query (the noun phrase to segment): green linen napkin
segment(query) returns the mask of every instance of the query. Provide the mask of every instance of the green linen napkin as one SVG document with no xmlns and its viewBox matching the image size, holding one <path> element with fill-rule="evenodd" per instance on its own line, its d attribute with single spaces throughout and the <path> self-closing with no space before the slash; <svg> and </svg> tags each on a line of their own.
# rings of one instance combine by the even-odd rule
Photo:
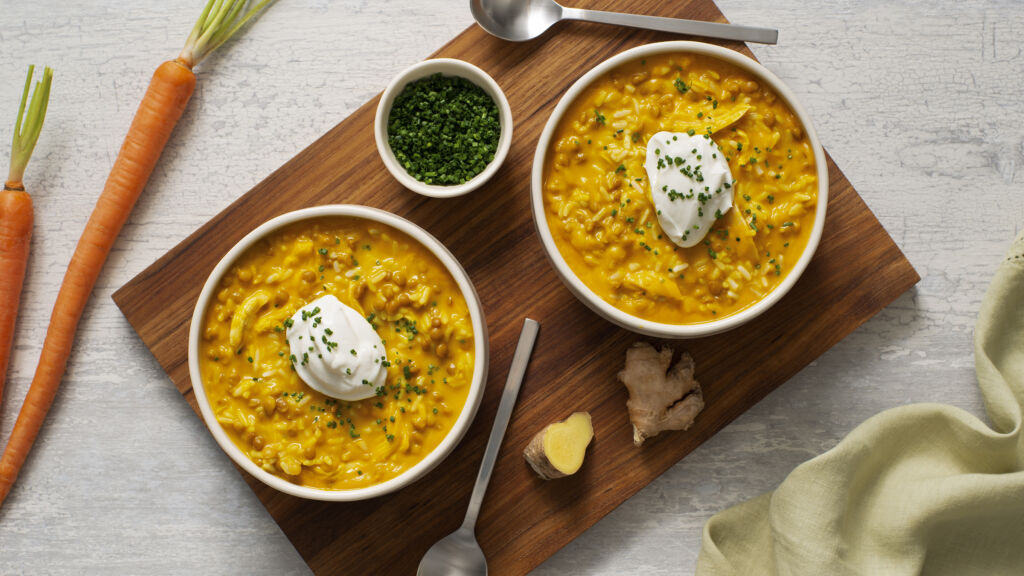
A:
<svg viewBox="0 0 1024 576">
<path fill-rule="evenodd" d="M 1024 575 L 1024 435 L 1021 416 L 1024 403 L 1024 234 L 1020 234 L 996 274 L 984 300 L 975 331 L 976 373 L 992 428 L 961 409 L 939 404 L 919 404 L 890 409 L 862 423 L 832 450 L 797 467 L 775 491 L 719 513 L 706 523 L 696 572 L 700 576 L 767 574 L 845 575 L 849 574 Z"/>
</svg>

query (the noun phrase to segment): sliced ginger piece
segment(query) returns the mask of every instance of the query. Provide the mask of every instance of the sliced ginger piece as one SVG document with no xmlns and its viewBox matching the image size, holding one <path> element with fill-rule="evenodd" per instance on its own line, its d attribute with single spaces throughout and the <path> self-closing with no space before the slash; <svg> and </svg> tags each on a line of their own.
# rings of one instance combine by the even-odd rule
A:
<svg viewBox="0 0 1024 576">
<path fill-rule="evenodd" d="M 700 386 L 694 378 L 694 361 L 688 353 L 683 352 L 679 361 L 669 370 L 674 351 L 664 346 L 660 352 L 646 342 L 637 342 L 627 351 L 624 369 L 618 373 L 618 378 L 629 389 L 629 399 L 627 403 L 630 419 L 634 429 L 634 445 L 641 446 L 644 440 L 666 430 L 686 430 L 692 425 L 698 413 L 704 409 L 704 403 Z"/>
<path fill-rule="evenodd" d="M 524 457 L 541 478 L 547 480 L 571 475 L 577 472 L 582 465 L 586 450 L 594 436 L 591 415 L 587 412 L 575 412 L 563 421 L 552 423 L 536 434 L 524 451 Z"/>
</svg>

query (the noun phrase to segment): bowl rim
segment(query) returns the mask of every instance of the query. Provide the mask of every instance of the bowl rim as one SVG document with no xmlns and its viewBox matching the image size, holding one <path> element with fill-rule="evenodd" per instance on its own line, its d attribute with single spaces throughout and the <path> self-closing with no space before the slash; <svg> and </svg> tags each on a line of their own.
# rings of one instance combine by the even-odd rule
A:
<svg viewBox="0 0 1024 576">
<path fill-rule="evenodd" d="M 675 339 L 699 338 L 730 330 L 759 316 L 783 297 L 799 279 L 813 257 L 822 236 L 827 208 L 829 182 L 826 156 L 809 116 L 792 91 L 776 76 L 757 61 L 739 52 L 709 43 L 690 41 L 668 41 L 648 44 L 626 50 L 599 63 L 574 82 L 561 98 L 550 115 L 539 138 L 533 161 L 531 176 L 531 202 L 534 224 L 548 258 L 565 285 L 582 302 L 600 316 L 626 329 L 650 336 Z M 657 322 L 633 316 L 617 308 L 598 296 L 573 273 L 556 245 L 549 229 L 544 205 L 542 179 L 546 153 L 555 129 L 567 109 L 585 88 L 603 74 L 627 62 L 644 57 L 672 52 L 685 52 L 718 58 L 766 81 L 791 109 L 800 121 L 814 153 L 818 182 L 818 193 L 814 225 L 806 247 L 796 264 L 783 281 L 763 298 L 737 313 L 712 321 L 693 324 L 672 324 Z"/>
<path fill-rule="evenodd" d="M 469 62 L 452 58 L 435 58 L 425 60 L 407 68 L 394 77 L 380 96 L 374 119 L 374 138 L 379 155 L 388 171 L 404 187 L 422 195 L 437 198 L 449 198 L 464 195 L 480 187 L 494 176 L 504 162 L 511 147 L 513 131 L 513 119 L 510 105 L 502 89 L 487 72 Z M 461 76 L 484 90 L 499 109 L 500 133 L 495 156 L 482 172 L 462 184 L 447 186 L 426 184 L 412 177 L 399 163 L 390 147 L 387 137 L 387 122 L 394 100 L 408 84 L 438 72 L 448 76 Z"/>
<path fill-rule="evenodd" d="M 204 422 L 222 450 L 241 468 L 268 486 L 284 493 L 308 499 L 327 501 L 356 501 L 377 497 L 405 487 L 427 474 L 449 455 L 462 439 L 474 419 L 480 405 L 487 380 L 489 360 L 489 342 L 486 323 L 479 297 L 468 275 L 449 250 L 436 238 L 424 229 L 409 220 L 389 212 L 361 205 L 347 204 L 332 204 L 306 208 L 284 213 L 265 222 L 251 231 L 234 245 L 220 260 L 209 275 L 196 302 L 189 329 L 188 366 L 193 390 Z M 327 217 L 350 217 L 368 220 L 390 226 L 408 235 L 431 251 L 442 263 L 452 276 L 466 300 L 474 331 L 474 368 L 466 403 L 452 428 L 438 446 L 405 472 L 384 482 L 363 488 L 348 490 L 327 490 L 295 484 L 262 469 L 246 456 L 232 441 L 214 415 L 206 395 L 199 368 L 199 340 L 203 316 L 223 276 L 245 251 L 267 236 L 293 223 Z"/>
</svg>

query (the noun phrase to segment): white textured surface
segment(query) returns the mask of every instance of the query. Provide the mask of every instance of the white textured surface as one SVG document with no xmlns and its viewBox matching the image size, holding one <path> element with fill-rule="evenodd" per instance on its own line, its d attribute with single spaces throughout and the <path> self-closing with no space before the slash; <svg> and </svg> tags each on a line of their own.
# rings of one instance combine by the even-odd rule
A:
<svg viewBox="0 0 1024 576">
<path fill-rule="evenodd" d="M 863 419 L 892 406 L 921 401 L 947 402 L 979 414 L 983 410 L 973 377 L 972 327 L 987 281 L 1024 218 L 1020 169 L 1024 166 L 1024 13 L 1018 0 L 913 2 L 880 0 L 719 0 L 732 21 L 780 27 L 781 45 L 752 47 L 761 61 L 792 87 L 810 112 L 826 147 L 925 279 L 911 291 L 540 567 L 537 574 L 675 574 L 693 570 L 703 524 L 713 513 L 775 487 L 795 465 L 831 447 Z M 472 21 L 465 0 L 282 0 L 237 43 L 202 67 L 196 95 L 112 253 L 85 315 L 65 381 L 20 481 L 0 511 L 0 574 L 196 573 L 305 574 L 309 571 L 110 301 L 111 293 L 262 178 L 382 89 L 394 73 L 431 53 Z M 60 278 L 149 77 L 158 63 L 176 54 L 197 13 L 199 1 L 0 0 L 0 151 L 3 155 L 27 63 L 48 64 L 56 69 L 49 119 L 26 178 L 38 210 L 34 241 L 13 358 L 0 418 L 0 435 L 6 439 L 30 380 Z"/>
</svg>

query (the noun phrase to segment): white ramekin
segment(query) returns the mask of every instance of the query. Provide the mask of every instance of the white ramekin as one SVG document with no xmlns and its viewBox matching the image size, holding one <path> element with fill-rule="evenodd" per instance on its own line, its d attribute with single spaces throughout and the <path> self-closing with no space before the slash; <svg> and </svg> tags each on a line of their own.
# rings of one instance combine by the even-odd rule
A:
<svg viewBox="0 0 1024 576">
<path fill-rule="evenodd" d="M 568 89 L 556 106 L 541 134 L 533 160 L 531 183 L 531 193 L 534 221 L 546 253 L 562 281 L 577 298 L 602 317 L 628 330 L 655 337 L 678 339 L 703 337 L 735 328 L 760 315 L 781 299 L 797 281 L 811 260 L 822 235 L 828 198 L 828 170 L 824 152 L 808 115 L 789 88 L 773 74 L 757 62 L 740 53 L 712 44 L 688 41 L 671 41 L 646 45 L 627 50 L 604 61 L 586 73 Z M 785 279 L 761 300 L 737 313 L 712 321 L 695 324 L 668 324 L 635 317 L 615 307 L 598 296 L 575 275 L 562 256 L 552 237 L 547 220 L 543 196 L 543 173 L 545 158 L 552 136 L 564 113 L 584 89 L 602 75 L 627 62 L 664 53 L 689 53 L 709 56 L 724 61 L 752 74 L 765 83 L 789 106 L 801 123 L 813 150 L 817 169 L 818 193 L 814 227 L 804 251 Z"/>
<path fill-rule="evenodd" d="M 392 80 L 382 94 L 377 109 L 374 124 L 374 133 L 378 152 L 386 167 L 396 180 L 408 189 L 423 195 L 439 198 L 446 198 L 464 195 L 480 187 L 496 173 L 504 161 L 511 146 L 513 129 L 512 112 L 506 96 L 492 77 L 476 66 L 458 59 L 438 58 L 421 62 L 406 69 Z M 482 88 L 498 107 L 501 131 L 494 157 L 484 170 L 466 183 L 448 186 L 427 184 L 412 177 L 399 163 L 389 145 L 387 134 L 388 121 L 394 100 L 408 84 L 437 73 L 447 76 L 459 76 Z"/>
<path fill-rule="evenodd" d="M 358 205 L 326 205 L 293 211 L 274 218 L 256 228 L 231 248 L 216 266 L 204 284 L 193 313 L 189 333 L 188 356 L 189 372 L 196 399 L 206 425 L 219 445 L 238 466 L 268 486 L 297 497 L 327 501 L 352 501 L 368 499 L 395 491 L 422 477 L 444 460 L 464 436 L 476 414 L 485 388 L 488 371 L 488 336 L 481 304 L 474 287 L 465 271 L 440 241 L 412 222 L 385 211 Z M 474 369 L 466 403 L 452 429 L 437 447 L 418 463 L 397 477 L 373 486 L 350 490 L 329 490 L 300 486 L 263 470 L 247 457 L 231 440 L 216 419 L 204 390 L 199 367 L 199 347 L 204 313 L 215 295 L 222 277 L 245 251 L 277 230 L 297 222 L 326 217 L 352 217 L 381 223 L 403 232 L 424 246 L 443 263 L 456 282 L 467 303 L 474 334 Z"/>
</svg>

